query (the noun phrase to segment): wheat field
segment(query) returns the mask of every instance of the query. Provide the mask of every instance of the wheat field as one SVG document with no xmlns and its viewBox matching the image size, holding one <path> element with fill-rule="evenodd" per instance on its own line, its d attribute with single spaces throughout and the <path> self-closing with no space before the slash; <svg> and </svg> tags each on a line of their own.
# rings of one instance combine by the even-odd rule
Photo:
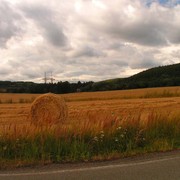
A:
<svg viewBox="0 0 180 180">
<path fill-rule="evenodd" d="M 60 95 L 64 97 L 68 107 L 68 118 L 66 122 L 68 124 L 79 122 L 84 122 L 91 119 L 94 123 L 99 120 L 103 121 L 103 119 L 107 121 L 109 116 L 122 117 L 133 116 L 140 113 L 142 119 L 146 117 L 149 113 L 155 110 L 163 113 L 166 112 L 176 112 L 180 110 L 180 96 L 179 98 L 180 91 L 180 87 L 171 87 L 167 88 L 152 88 L 148 89 L 126 90 L 117 91 L 95 92 L 76 93 Z M 0 94 L 0 128 L 16 125 L 17 126 L 25 126 L 30 124 L 28 117 L 29 112 L 31 104 L 35 98 L 39 96 L 39 94 L 6 94 L 2 93 L 4 94 Z"/>
<path fill-rule="evenodd" d="M 33 163 L 73 162 L 75 161 L 102 160 L 130 156 L 134 154 L 176 149 L 180 147 L 180 87 L 173 87 L 169 88 L 158 88 L 131 90 L 98 92 L 78 93 L 59 95 L 55 98 L 64 97 L 68 111 L 67 119 L 63 122 L 56 124 L 35 125 L 29 117 L 31 113 L 31 108 L 39 97 L 45 97 L 38 94 L 0 94 L 0 155 L 0 169 L 9 166 L 21 166 Z M 50 100 L 50 106 L 46 105 L 45 111 L 53 105 Z M 42 111 L 40 116 L 45 117 Z"/>
</svg>

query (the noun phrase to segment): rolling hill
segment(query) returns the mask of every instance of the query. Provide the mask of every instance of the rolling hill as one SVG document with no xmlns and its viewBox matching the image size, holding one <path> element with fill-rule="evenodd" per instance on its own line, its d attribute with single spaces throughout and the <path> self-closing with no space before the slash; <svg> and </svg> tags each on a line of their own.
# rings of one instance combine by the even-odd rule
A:
<svg viewBox="0 0 180 180">
<path fill-rule="evenodd" d="M 119 78 L 113 79 L 97 82 L 84 82 L 70 83 L 67 81 L 64 82 L 60 81 L 56 83 L 50 83 L 46 84 L 42 83 L 26 82 L 19 81 L 15 82 L 7 81 L 0 81 L 0 93 L 45 93 L 50 92 L 60 94 L 66 93 L 70 93 L 84 91 L 103 91 L 112 90 L 133 89 L 142 88 L 157 87 L 176 86 L 180 86 L 180 63 L 171 65 L 152 68 L 127 78 Z"/>
<path fill-rule="evenodd" d="M 180 63 L 176 64 L 152 68 L 139 73 L 127 78 L 119 78 L 102 81 L 93 83 L 91 86 L 92 87 L 86 87 L 81 90 L 86 91 L 100 91 L 111 90 L 130 89 L 144 88 L 155 87 L 176 86 L 180 86 Z"/>
</svg>

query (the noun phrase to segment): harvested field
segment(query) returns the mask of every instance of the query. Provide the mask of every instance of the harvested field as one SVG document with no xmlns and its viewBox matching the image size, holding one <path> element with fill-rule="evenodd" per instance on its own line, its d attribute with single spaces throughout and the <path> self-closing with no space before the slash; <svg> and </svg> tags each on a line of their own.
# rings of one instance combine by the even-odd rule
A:
<svg viewBox="0 0 180 180">
<path fill-rule="evenodd" d="M 84 93 L 76 93 L 63 95 L 67 103 L 68 109 L 68 119 L 66 122 L 67 124 L 71 124 L 71 122 L 81 121 L 85 121 L 89 119 L 92 113 L 93 114 L 92 118 L 97 120 L 104 117 L 109 114 L 110 115 L 115 115 L 116 117 L 133 116 L 139 113 L 141 113 L 142 118 L 148 115 L 152 111 L 156 110 L 157 111 L 169 112 L 176 111 L 180 111 L 180 96 L 179 98 L 180 87 L 172 87 L 170 88 L 157 88 L 145 89 L 117 91 L 102 92 Z M 30 124 L 30 122 L 27 117 L 28 117 L 31 105 L 32 100 L 33 100 L 40 95 L 34 94 L 0 94 L 0 101 L 1 99 L 0 108 L 0 127 L 3 128 L 6 126 L 16 125 L 19 126 L 24 126 Z M 147 95 L 156 96 L 155 98 L 147 97 Z M 11 102 L 7 101 L 11 99 Z"/>
<path fill-rule="evenodd" d="M 172 150 L 180 147 L 180 104 L 179 87 L 172 88 L 164 88 L 142 89 L 137 90 L 104 92 L 86 93 L 78 93 L 62 95 L 55 95 L 54 100 L 44 98 L 46 95 L 22 94 L 0 94 L 0 99 L 3 99 L 0 104 L 0 141 L 1 145 L 0 152 L 0 169 L 14 162 L 16 167 L 34 162 L 40 163 L 67 162 L 75 161 L 102 160 L 134 155 L 140 153 Z M 65 98 L 68 109 L 68 118 L 63 122 L 56 123 L 61 111 L 59 108 L 60 104 L 55 101 L 61 97 Z M 31 123 L 38 117 L 39 124 Z M 36 97 L 39 97 L 32 103 L 29 102 Z M 49 110 L 53 107 L 53 111 Z M 46 124 L 42 124 L 45 120 Z"/>
</svg>

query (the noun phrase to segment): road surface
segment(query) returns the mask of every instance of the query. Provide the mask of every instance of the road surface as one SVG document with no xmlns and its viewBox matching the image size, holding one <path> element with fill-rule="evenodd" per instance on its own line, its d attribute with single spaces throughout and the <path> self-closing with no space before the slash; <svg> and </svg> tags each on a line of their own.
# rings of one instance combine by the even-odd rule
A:
<svg viewBox="0 0 180 180">
<path fill-rule="evenodd" d="M 150 154 L 137 157 L 126 158 L 113 161 L 94 163 L 67 164 L 62 164 L 50 165 L 42 167 L 30 168 L 25 168 L 17 170 L 5 171 L 0 171 L 0 180 L 54 180 L 58 179 L 63 180 L 114 180 L 158 180 L 180 180 L 180 150 L 171 152 Z"/>
</svg>

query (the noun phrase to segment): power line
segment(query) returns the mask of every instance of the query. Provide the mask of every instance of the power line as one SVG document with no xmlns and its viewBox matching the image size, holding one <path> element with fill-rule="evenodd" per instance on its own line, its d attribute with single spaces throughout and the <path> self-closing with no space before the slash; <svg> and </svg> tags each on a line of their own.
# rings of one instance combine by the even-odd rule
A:
<svg viewBox="0 0 180 180">
<path fill-rule="evenodd" d="M 45 84 L 49 83 L 48 82 L 49 80 L 51 84 L 52 83 L 53 84 L 55 80 L 53 77 L 52 72 L 51 71 L 51 76 L 49 77 L 47 76 L 47 72 L 44 73 L 44 78 L 43 79 Z"/>
</svg>

